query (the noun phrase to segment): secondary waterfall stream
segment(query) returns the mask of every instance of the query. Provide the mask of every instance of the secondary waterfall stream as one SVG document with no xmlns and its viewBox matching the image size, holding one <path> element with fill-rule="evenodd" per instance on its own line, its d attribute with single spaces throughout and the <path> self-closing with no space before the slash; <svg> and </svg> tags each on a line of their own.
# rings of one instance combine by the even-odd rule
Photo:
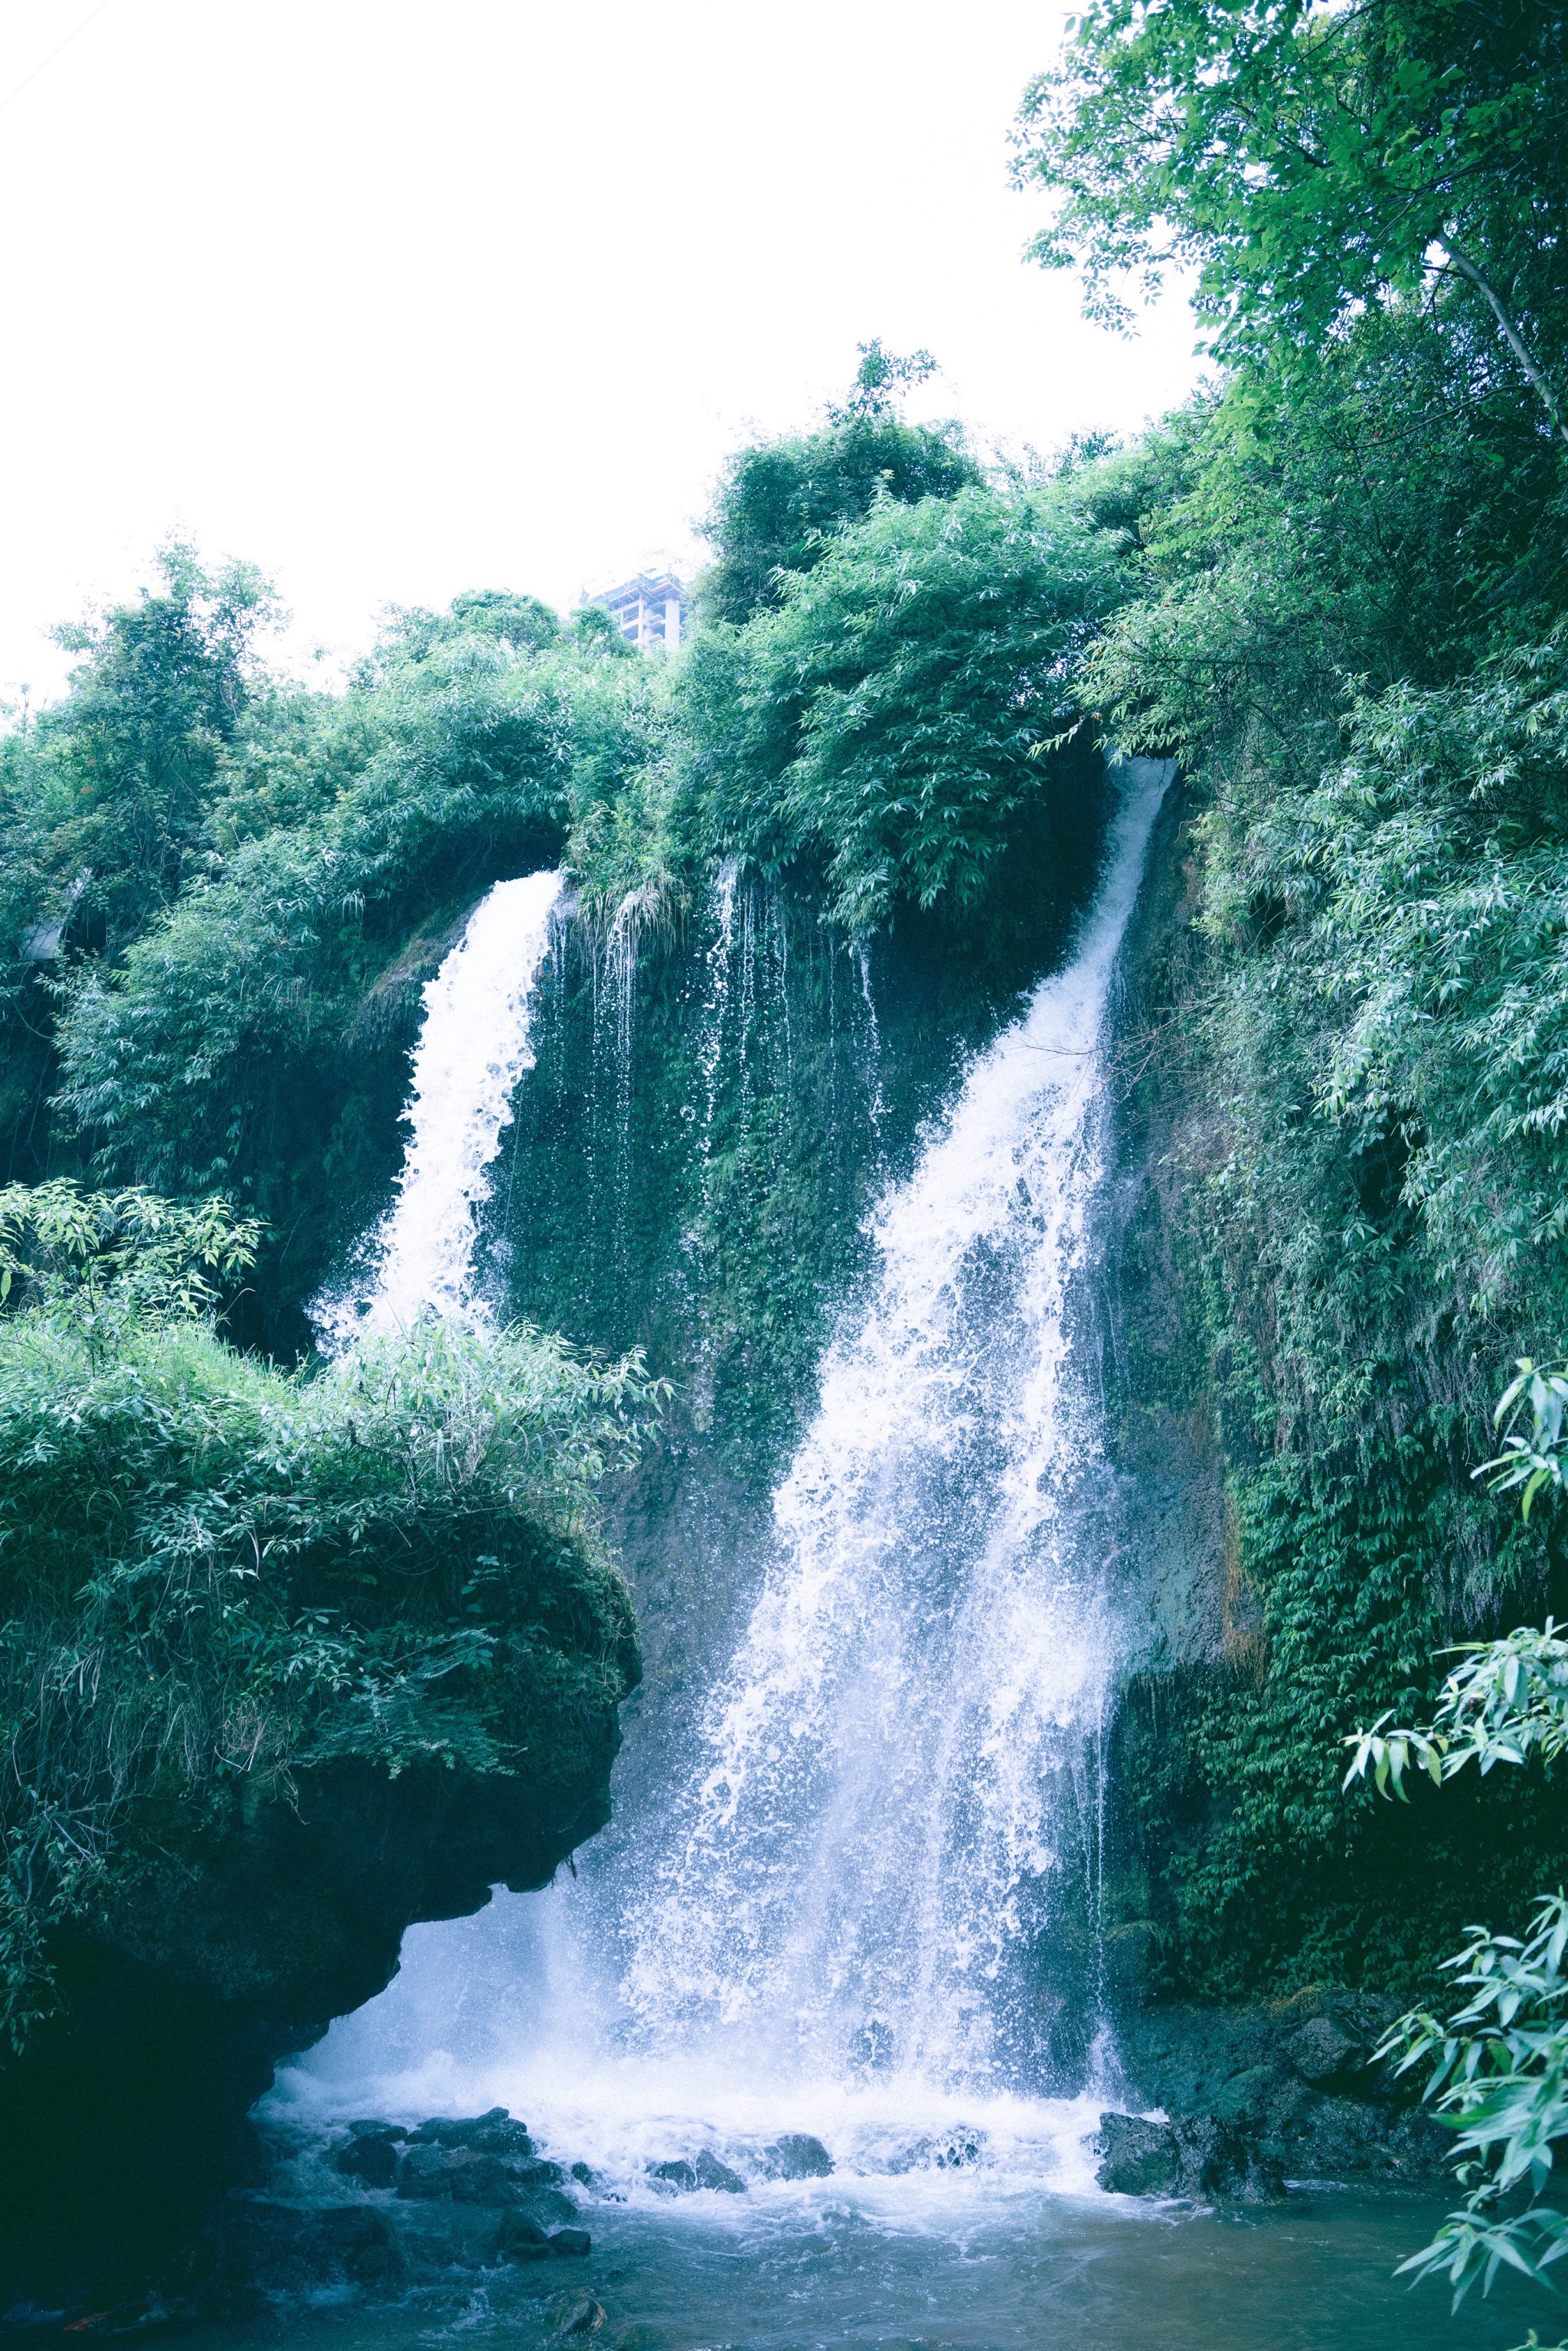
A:
<svg viewBox="0 0 1568 2351">
<path fill-rule="evenodd" d="M 395 1202 L 371 1236 L 349 1280 L 324 1292 L 312 1310 L 323 1345 L 335 1352 L 359 1334 L 403 1329 L 423 1311 L 466 1322 L 487 1317 L 471 1285 L 476 1211 L 489 1196 L 488 1168 L 494 1161 L 517 1083 L 536 1061 L 530 1040 L 534 993 L 564 880 L 559 872 L 544 872 L 496 884 L 469 918 L 461 939 L 424 990 L 424 1020 L 413 1061 L 411 1099 L 404 1117 L 411 1132 Z"/>
<path fill-rule="evenodd" d="M 873 1273 L 822 1361 L 817 1412 L 774 1499 L 772 1536 L 739 1646 L 715 1669 L 687 1780 L 579 1856 L 580 1876 L 539 1896 L 502 1896 L 476 1919 L 412 1931 L 397 1981 L 283 2078 L 279 2101 L 315 2113 L 469 2111 L 499 2100 L 632 2202 L 653 2195 L 650 2165 L 708 2155 L 760 2182 L 781 2133 L 810 2133 L 831 2149 L 836 2174 L 912 2212 L 965 2179 L 1088 2188 L 1097 1880 L 1099 1740 L 1115 1663 L 1096 1394 L 1072 1338 L 1073 1301 L 1103 1153 L 1103 1045 L 1113 976 L 1169 766 L 1128 762 L 1097 893 L 1069 959 L 969 1067 L 908 1174 L 874 1210 Z M 373 1287 L 322 1316 L 334 1335 L 405 1320 L 422 1305 L 469 1314 L 474 1217 L 511 1089 L 530 1064 L 528 1017 L 559 878 L 539 874 L 493 891 L 428 992 L 401 1197 L 375 1239 Z"/>
</svg>

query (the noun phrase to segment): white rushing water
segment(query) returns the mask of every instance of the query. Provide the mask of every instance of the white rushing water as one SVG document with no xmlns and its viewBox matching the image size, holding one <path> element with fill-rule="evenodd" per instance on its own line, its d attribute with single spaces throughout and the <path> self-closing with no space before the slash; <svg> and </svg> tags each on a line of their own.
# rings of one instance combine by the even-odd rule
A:
<svg viewBox="0 0 1568 2351">
<path fill-rule="evenodd" d="M 817 1412 L 774 1499 L 771 1544 L 743 1637 L 714 1677 L 686 1787 L 653 1792 L 609 1844 L 580 1855 L 580 1881 L 540 1896 L 502 1897 L 476 1919 L 411 1933 L 400 1980 L 284 2078 L 284 2106 L 412 2116 L 507 2103 L 569 2159 L 580 2155 L 634 2200 L 649 2192 L 647 2165 L 708 2148 L 758 2182 L 780 2132 L 812 2132 L 884 2217 L 947 2209 L 980 2178 L 1084 2192 L 1092 2186 L 1093 1960 L 1098 1892 L 1099 1742 L 1116 1662 L 1098 1393 L 1074 1337 L 1074 1301 L 1103 1153 L 1104 1039 L 1113 977 L 1170 766 L 1128 762 L 1099 889 L 1067 963 L 967 1071 L 949 1109 L 873 1214 L 873 1274 L 824 1358 Z"/>
<path fill-rule="evenodd" d="M 361 1334 L 404 1330 L 423 1311 L 470 1324 L 488 1318 L 471 1288 L 476 1212 L 490 1196 L 487 1170 L 495 1159 L 518 1081 L 534 1064 L 530 1026 L 536 988 L 564 877 L 549 870 L 497 883 L 474 911 L 461 938 L 423 991 L 424 1019 L 413 1060 L 411 1097 L 403 1116 L 411 1130 L 395 1201 L 363 1249 L 353 1278 L 324 1292 L 311 1311 L 322 1344 L 336 1351 Z"/>
</svg>

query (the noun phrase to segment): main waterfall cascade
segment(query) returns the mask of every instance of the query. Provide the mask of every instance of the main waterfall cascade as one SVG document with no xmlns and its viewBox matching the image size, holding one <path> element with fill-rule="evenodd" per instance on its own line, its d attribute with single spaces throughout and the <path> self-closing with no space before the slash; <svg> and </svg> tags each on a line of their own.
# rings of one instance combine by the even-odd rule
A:
<svg viewBox="0 0 1568 2351">
<path fill-rule="evenodd" d="M 810 2132 L 832 2153 L 835 2184 L 915 2218 L 939 2198 L 1024 2183 L 1087 2190 L 1097 2098 L 1095 1932 L 1099 1860 L 1099 1744 L 1118 1654 L 1104 1561 L 1113 1543 L 1096 1393 L 1072 1334 L 1092 1202 L 1104 1159 L 1104 1035 L 1115 963 L 1174 762 L 1125 762 L 1098 893 L 1068 960 L 968 1069 L 906 1178 L 887 1189 L 873 1218 L 873 1270 L 822 1361 L 818 1409 L 774 1498 L 772 1533 L 742 1639 L 714 1674 L 685 1785 L 674 1792 L 642 1782 L 643 1807 L 579 1856 L 579 1877 L 539 1896 L 500 1896 L 475 1919 L 412 1930 L 395 1983 L 285 2075 L 275 2096 L 285 2112 L 418 2115 L 507 2104 L 546 2142 L 632 2202 L 661 2193 L 649 2166 L 707 2150 L 758 2184 L 781 2132 Z M 559 884 L 554 875 L 499 886 L 430 989 L 402 1196 L 379 1235 L 379 1286 L 357 1305 L 356 1328 L 403 1320 L 421 1302 L 465 1313 L 474 1214 L 511 1086 L 529 1064 L 526 1013 Z M 476 1034 L 479 1007 L 504 1000 L 515 1012 L 506 1044 Z M 507 983 L 498 899 L 517 893 Z"/>
</svg>

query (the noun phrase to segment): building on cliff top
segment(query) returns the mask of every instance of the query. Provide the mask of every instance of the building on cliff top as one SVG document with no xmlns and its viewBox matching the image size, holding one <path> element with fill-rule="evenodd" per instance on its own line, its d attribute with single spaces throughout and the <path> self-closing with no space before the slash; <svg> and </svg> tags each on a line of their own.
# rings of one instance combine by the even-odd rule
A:
<svg viewBox="0 0 1568 2351">
<path fill-rule="evenodd" d="M 580 600 L 582 606 L 597 605 L 610 611 L 624 641 L 643 650 L 660 645 L 674 653 L 684 640 L 688 625 L 690 601 L 686 586 L 671 571 L 643 572 L 617 586 L 584 595 Z"/>
</svg>

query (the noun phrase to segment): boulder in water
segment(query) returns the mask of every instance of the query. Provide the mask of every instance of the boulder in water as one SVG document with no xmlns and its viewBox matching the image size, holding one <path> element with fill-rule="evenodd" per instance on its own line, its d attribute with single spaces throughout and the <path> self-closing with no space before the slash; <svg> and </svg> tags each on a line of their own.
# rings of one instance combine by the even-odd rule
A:
<svg viewBox="0 0 1568 2351">
<path fill-rule="evenodd" d="M 453 2174 L 467 2158 L 433 2145 L 421 2145 L 411 2147 L 400 2165 L 397 2192 L 402 2199 L 436 2199 L 450 2196 Z"/>
<path fill-rule="evenodd" d="M 237 2199 L 225 2209 L 214 2232 L 225 2266 L 271 2294 L 294 2295 L 338 2281 L 369 2288 L 402 2283 L 407 2270 L 406 2255 L 385 2211 L 367 2203 L 310 2209 L 258 2198 Z"/>
<path fill-rule="evenodd" d="M 524 2200 L 528 2215 L 541 2223 L 572 2223 L 578 2219 L 578 2208 L 570 2197 L 554 2188 L 544 2187 L 525 2190 Z"/>
<path fill-rule="evenodd" d="M 412 2145 L 402 2158 L 397 2179 L 397 2193 L 404 2199 L 499 2205 L 515 2203 L 526 2197 L 535 2209 L 543 2204 L 548 2217 L 568 2220 L 576 2218 L 576 2209 L 570 2199 L 554 2192 L 563 2175 L 560 2166 L 542 2160 L 516 2161 L 496 2154 L 481 2152 L 470 2145 L 447 2146 L 426 2140 Z"/>
<path fill-rule="evenodd" d="M 834 2169 L 832 2158 L 821 2140 L 808 2133 L 792 2133 L 784 2136 L 763 2149 L 765 2177 L 776 2179 L 800 2179 L 829 2177 Z"/>
<path fill-rule="evenodd" d="M 396 2190 L 402 2199 L 498 2205 L 516 2201 L 519 2189 L 510 2167 L 498 2157 L 478 2154 L 464 2147 L 450 2148 L 427 2144 L 412 2147 L 400 2164 Z"/>
<path fill-rule="evenodd" d="M 954 2169 L 970 2168 L 979 2162 L 985 2143 L 984 2132 L 959 2124 L 942 2136 L 926 2136 L 907 2143 L 888 2159 L 885 2167 L 890 2175 L 900 2176 L 923 2168 Z"/>
<path fill-rule="evenodd" d="M 589 2232 L 578 2228 L 564 2227 L 551 2232 L 548 2241 L 548 2251 L 552 2256 L 571 2257 L 586 2257 L 591 2252 L 591 2240 Z"/>
<path fill-rule="evenodd" d="M 395 2144 L 389 2138 L 363 2135 L 352 2138 L 336 2153 L 333 2158 L 334 2168 L 343 2176 L 360 2179 L 367 2187 L 382 2189 L 392 2187 L 397 2181 L 399 2157 Z"/>
<path fill-rule="evenodd" d="M 674 2158 L 650 2167 L 650 2178 L 680 2194 L 706 2189 L 727 2193 L 746 2193 L 746 2181 L 708 2149 L 704 2149 L 694 2158 Z"/>
<path fill-rule="evenodd" d="M 528 2262 L 546 2259 L 549 2255 L 551 2241 L 549 2231 L 521 2212 L 508 2212 L 502 2220 L 495 2249 L 496 2258 L 500 2261 Z"/>
<path fill-rule="evenodd" d="M 1180 2192 L 1181 2165 L 1174 2130 L 1166 2124 L 1115 2113 L 1103 2113 L 1100 2118 L 1099 2147 L 1102 2158 L 1096 2175 L 1098 2185 L 1108 2192 L 1134 2196 L 1173 2196 Z"/>
<path fill-rule="evenodd" d="M 1213 2196 L 1245 2202 L 1274 2202 L 1284 2199 L 1284 2182 L 1277 2168 L 1236 2132 L 1210 2115 L 1181 2118 L 1172 2126 L 1181 2162 L 1183 2192 L 1192 2197 Z"/>
<path fill-rule="evenodd" d="M 606 2314 L 603 2305 L 591 2296 L 562 2296 L 552 2305 L 550 2332 L 558 2335 L 579 2336 L 597 2332 L 604 2325 Z"/>
<path fill-rule="evenodd" d="M 340 2266 L 350 2280 L 363 2285 L 385 2285 L 401 2280 L 406 2268 L 405 2256 L 385 2212 L 365 2204 L 324 2209 L 313 2215 L 307 2248 L 331 2265 Z"/>
<path fill-rule="evenodd" d="M 461 2119 L 436 2117 L 424 2122 L 410 2136 L 414 2144 L 434 2144 L 448 2149 L 464 2149 L 497 2157 L 531 2158 L 535 2150 L 526 2126 L 514 2120 L 505 2107 L 497 2107 L 479 2116 Z"/>
<path fill-rule="evenodd" d="M 1143 2196 L 1214 2197 L 1242 2202 L 1273 2202 L 1284 2198 L 1284 2184 L 1276 2168 L 1254 2150 L 1239 2134 L 1212 2116 L 1193 2116 L 1165 2124 L 1145 2117 L 1103 2113 L 1098 2140 L 1103 2158 L 1096 2174 L 1099 2185 L 1110 2192 Z"/>
<path fill-rule="evenodd" d="M 695 2158 L 693 2167 L 697 2188 L 727 2193 L 746 2193 L 746 2182 L 739 2175 L 723 2162 L 710 2150 L 704 2149 Z"/>
<path fill-rule="evenodd" d="M 519 2188 L 511 2167 L 496 2156 L 460 2152 L 461 2158 L 451 2175 L 451 2193 L 455 2201 L 488 2205 L 507 2204 L 516 2199 Z"/>
</svg>

